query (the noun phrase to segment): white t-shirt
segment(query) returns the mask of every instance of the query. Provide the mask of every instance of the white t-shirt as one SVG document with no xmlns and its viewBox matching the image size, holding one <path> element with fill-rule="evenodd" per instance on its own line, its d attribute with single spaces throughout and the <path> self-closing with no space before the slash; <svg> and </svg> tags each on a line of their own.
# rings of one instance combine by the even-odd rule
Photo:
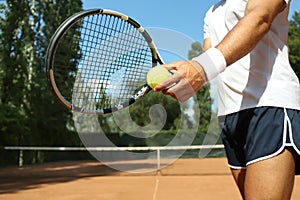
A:
<svg viewBox="0 0 300 200">
<path fill-rule="evenodd" d="M 274 20 L 270 30 L 251 52 L 235 63 L 227 67 L 225 71 L 218 76 L 218 85 L 219 107 L 218 116 L 225 115 L 249 108 L 264 106 L 271 106 L 295 109 L 300 109 L 300 90 L 299 81 L 289 63 L 287 42 L 288 34 L 288 24 L 289 0 L 285 0 L 288 5 L 286 9 L 279 14 Z M 244 11 L 247 4 L 247 0 L 222 0 L 209 9 L 204 20 L 204 38 L 211 38 L 212 46 L 216 46 L 225 36 L 238 22 L 244 15 Z"/>
</svg>

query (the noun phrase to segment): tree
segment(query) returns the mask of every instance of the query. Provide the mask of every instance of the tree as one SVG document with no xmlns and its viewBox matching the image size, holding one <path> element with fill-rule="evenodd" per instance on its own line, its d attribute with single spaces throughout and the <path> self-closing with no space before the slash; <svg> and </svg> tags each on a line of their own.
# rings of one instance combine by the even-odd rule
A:
<svg viewBox="0 0 300 200">
<path fill-rule="evenodd" d="M 292 19 L 289 22 L 289 33 L 288 31 L 289 37 L 288 43 L 289 49 L 289 56 L 290 62 L 292 66 L 298 77 L 299 79 L 300 77 L 300 14 L 299 12 L 295 12 L 293 15 Z"/>
<path fill-rule="evenodd" d="M 5 4 L 1 4 L 2 11 L 0 28 L 1 36 L 1 49 L 0 53 L 1 61 L 0 66 L 1 72 L 0 99 L 1 107 L 6 108 L 11 108 L 21 115 L 25 120 L 27 119 L 26 112 L 26 108 L 28 104 L 27 98 L 30 91 L 30 84 L 32 72 L 30 68 L 31 66 L 31 52 L 33 52 L 29 47 L 33 41 L 34 34 L 30 28 L 29 24 L 30 8 L 28 1 L 20 1 L 7 0 Z M 14 140 L 17 145 L 22 145 L 29 132 L 29 127 L 27 123 L 24 126 L 22 131 L 18 130 L 16 126 L 13 126 L 15 120 L 19 120 L 20 116 L 16 119 L 7 121 L 7 123 L 13 123 L 10 130 L 2 130 L 3 137 L 11 138 L 11 141 L 5 140 L 9 143 Z M 8 113 L 4 112 L 8 109 L 1 109 L 3 117 Z M 21 9 L 24 12 L 20 12 Z M 11 126 L 7 124 L 8 127 Z"/>
<path fill-rule="evenodd" d="M 199 42 L 195 42 L 191 44 L 191 49 L 188 53 L 188 58 L 191 59 L 195 57 L 196 57 L 202 53 L 202 46 Z"/>
<path fill-rule="evenodd" d="M 61 22 L 74 13 L 82 10 L 82 0 L 8 0 L 0 5 L 1 12 L 0 25 L 1 50 L 0 53 L 0 108 L 1 116 L 5 116 L 7 110 L 15 110 L 19 117 L 11 115 L 8 116 L 16 117 L 16 120 L 22 119 L 22 130 L 20 131 L 14 124 L 14 120 L 7 120 L 6 125 L 11 130 L 5 129 L 1 129 L 1 136 L 7 142 L 1 145 L 54 145 L 72 145 L 80 143 L 72 127 L 71 116 L 71 112 L 66 110 L 57 102 L 48 85 L 45 73 L 45 54 L 50 38 Z M 7 123 L 12 123 L 10 126 Z M 22 138 L 20 140 L 15 138 Z"/>
<path fill-rule="evenodd" d="M 44 24 L 40 29 L 41 29 L 43 36 L 39 40 L 40 59 L 39 59 L 40 72 L 36 78 L 36 83 L 42 83 L 35 86 L 36 92 L 32 94 L 32 101 L 40 101 L 45 103 L 41 104 L 35 105 L 35 112 L 31 115 L 38 116 L 45 116 L 45 120 L 38 119 L 35 123 L 36 131 L 40 136 L 44 144 L 65 145 L 79 145 L 79 140 L 73 126 L 72 113 L 59 103 L 54 96 L 47 82 L 45 74 L 46 74 L 45 58 L 46 50 L 51 37 L 60 24 L 67 18 L 73 14 L 82 10 L 82 4 L 81 0 L 62 0 L 58 1 L 50 0 L 41 1 L 41 18 Z M 69 52 L 68 46 L 65 45 L 65 52 Z M 43 135 L 41 137 L 41 130 L 45 130 Z M 55 124 L 55 126 L 49 127 L 48 124 Z M 64 51 L 62 48 L 61 51 Z"/>
</svg>

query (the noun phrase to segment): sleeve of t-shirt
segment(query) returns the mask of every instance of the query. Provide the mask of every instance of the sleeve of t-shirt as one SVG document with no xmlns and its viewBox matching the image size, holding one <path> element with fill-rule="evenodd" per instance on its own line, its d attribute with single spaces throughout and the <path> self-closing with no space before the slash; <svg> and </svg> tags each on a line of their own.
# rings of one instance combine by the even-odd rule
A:
<svg viewBox="0 0 300 200">
<path fill-rule="evenodd" d="M 285 4 L 288 4 L 290 0 L 283 0 L 287 3 Z"/>
<path fill-rule="evenodd" d="M 209 9 L 206 13 L 204 19 L 203 34 L 204 39 L 208 38 L 210 37 L 209 30 L 209 22 L 212 10 L 213 9 Z"/>
</svg>

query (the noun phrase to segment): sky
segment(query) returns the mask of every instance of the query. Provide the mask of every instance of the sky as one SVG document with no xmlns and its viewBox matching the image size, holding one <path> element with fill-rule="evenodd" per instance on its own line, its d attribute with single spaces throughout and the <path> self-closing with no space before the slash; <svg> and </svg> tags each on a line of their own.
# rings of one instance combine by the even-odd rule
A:
<svg viewBox="0 0 300 200">
<path fill-rule="evenodd" d="M 180 0 L 153 0 L 149 1 L 145 0 L 83 0 L 83 5 L 84 9 L 98 8 L 114 10 L 122 13 L 134 19 L 144 27 L 157 27 L 169 29 L 177 31 L 191 38 L 196 41 L 202 43 L 203 39 L 202 29 L 203 25 L 203 20 L 205 13 L 210 6 L 220 0 L 186 0 L 188 1 Z M 295 10 L 300 12 L 300 0 L 292 0 L 291 9 L 291 15 Z"/>
</svg>

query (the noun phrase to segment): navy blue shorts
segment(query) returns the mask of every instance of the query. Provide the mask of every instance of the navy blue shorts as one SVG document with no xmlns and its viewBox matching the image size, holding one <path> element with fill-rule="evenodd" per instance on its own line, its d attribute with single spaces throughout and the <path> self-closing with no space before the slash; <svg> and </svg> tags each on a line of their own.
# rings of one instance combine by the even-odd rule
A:
<svg viewBox="0 0 300 200">
<path fill-rule="evenodd" d="M 234 169 L 241 169 L 252 163 L 273 157 L 281 153 L 285 147 L 289 146 L 294 148 L 298 155 L 300 155 L 300 111 L 296 110 L 272 107 L 258 107 L 256 108 L 248 109 L 235 113 L 227 115 L 225 118 L 220 117 L 221 134 L 228 160 L 229 166 Z M 300 171 L 300 165 L 296 167 L 296 171 Z"/>
</svg>

